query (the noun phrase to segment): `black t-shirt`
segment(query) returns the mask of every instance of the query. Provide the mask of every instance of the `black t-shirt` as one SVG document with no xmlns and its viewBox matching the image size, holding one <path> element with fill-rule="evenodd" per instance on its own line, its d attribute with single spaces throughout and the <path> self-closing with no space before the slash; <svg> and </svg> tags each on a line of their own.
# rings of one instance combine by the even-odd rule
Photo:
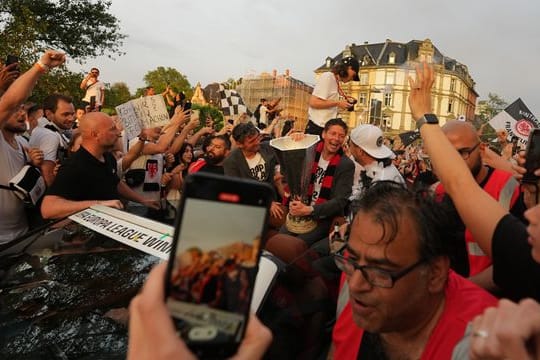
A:
<svg viewBox="0 0 540 360">
<path fill-rule="evenodd" d="M 117 164 L 115 159 L 111 153 L 104 153 L 105 162 L 101 162 L 81 146 L 79 150 L 62 165 L 52 185 L 47 191 L 47 195 L 54 195 L 62 197 L 69 200 L 79 201 L 86 200 L 106 200 L 119 199 L 117 187 L 120 180 L 117 176 Z"/>
<path fill-rule="evenodd" d="M 508 214 L 501 219 L 497 225 L 494 234 L 492 242 L 493 270 L 493 277 L 495 284 L 501 288 L 504 296 L 516 301 L 527 297 L 531 297 L 540 302 L 540 264 L 534 261 L 531 254 L 531 246 L 528 242 L 528 235 L 525 225 L 512 215 Z"/>
</svg>

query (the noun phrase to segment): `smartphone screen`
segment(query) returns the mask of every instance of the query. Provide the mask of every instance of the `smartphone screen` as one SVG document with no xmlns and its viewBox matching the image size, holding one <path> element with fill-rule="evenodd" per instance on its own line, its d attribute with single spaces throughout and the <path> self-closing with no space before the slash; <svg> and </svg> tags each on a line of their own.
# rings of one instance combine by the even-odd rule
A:
<svg viewBox="0 0 540 360">
<path fill-rule="evenodd" d="M 224 357 L 233 355 L 243 338 L 249 311 L 260 255 L 267 216 L 273 192 L 266 184 L 199 173 L 187 177 L 174 236 L 175 244 L 171 252 L 166 283 L 166 302 L 180 335 L 186 343 L 199 357 Z"/>
<path fill-rule="evenodd" d="M 526 152 L 526 160 L 525 167 L 527 171 L 524 175 L 522 181 L 525 182 L 535 182 L 539 180 L 538 176 L 534 175 L 534 171 L 540 168 L 540 129 L 532 129 L 529 135 Z"/>
</svg>

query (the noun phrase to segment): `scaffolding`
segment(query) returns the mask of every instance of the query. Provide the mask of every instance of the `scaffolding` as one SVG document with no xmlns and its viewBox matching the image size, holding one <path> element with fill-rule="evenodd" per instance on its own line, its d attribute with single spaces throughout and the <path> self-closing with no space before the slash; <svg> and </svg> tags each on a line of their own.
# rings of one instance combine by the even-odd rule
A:
<svg viewBox="0 0 540 360">
<path fill-rule="evenodd" d="M 241 84 L 236 87 L 244 102 L 252 112 L 254 111 L 262 98 L 266 99 L 271 103 L 280 99 L 279 103 L 277 107 L 284 110 L 280 111 L 283 118 L 296 119 L 295 128 L 299 129 L 303 129 L 307 123 L 308 113 L 307 115 L 309 101 L 313 88 L 305 83 L 290 76 L 287 70 L 283 75 L 278 75 L 274 70 L 273 74 L 263 73 L 259 75 L 248 75 L 242 79 Z"/>
</svg>

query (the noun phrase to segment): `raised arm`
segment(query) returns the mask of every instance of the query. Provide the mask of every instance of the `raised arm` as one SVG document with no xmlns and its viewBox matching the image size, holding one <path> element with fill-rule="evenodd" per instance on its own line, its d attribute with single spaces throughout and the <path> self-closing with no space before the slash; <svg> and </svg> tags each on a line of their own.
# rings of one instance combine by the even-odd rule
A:
<svg viewBox="0 0 540 360">
<path fill-rule="evenodd" d="M 59 66 L 65 62 L 65 54 L 57 51 L 47 50 L 42 56 L 38 62 L 11 84 L 11 85 L 0 99 L 0 127 L 2 127 L 14 110 L 16 110 L 26 99 L 31 93 L 41 75 L 46 72 L 51 68 Z"/>
<path fill-rule="evenodd" d="M 450 196 L 467 228 L 471 231 L 475 239 L 484 252 L 491 258 L 492 254 L 491 241 L 497 224 L 507 212 L 501 205 L 484 191 L 480 187 L 476 182 L 466 164 L 447 138 L 439 126 L 432 124 L 425 124 L 419 129 L 427 151 L 432 161 L 433 168 Z M 434 80 L 434 72 L 432 66 L 425 63 L 416 69 L 416 79 L 409 78 L 410 89 L 409 103 L 414 120 L 418 123 L 424 115 L 432 112 L 431 91 Z"/>
</svg>

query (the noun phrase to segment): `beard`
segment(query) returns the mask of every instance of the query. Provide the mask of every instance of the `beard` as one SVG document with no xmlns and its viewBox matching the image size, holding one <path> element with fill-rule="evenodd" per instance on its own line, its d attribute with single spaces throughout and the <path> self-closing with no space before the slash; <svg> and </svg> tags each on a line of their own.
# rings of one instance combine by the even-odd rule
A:
<svg viewBox="0 0 540 360">
<path fill-rule="evenodd" d="M 225 156 L 216 156 L 209 154 L 205 156 L 206 163 L 210 165 L 216 165 L 223 161 L 224 157 Z"/>
<path fill-rule="evenodd" d="M 480 172 L 483 166 L 483 164 L 481 158 L 478 159 L 478 160 L 471 169 L 472 176 L 476 178 L 477 176 Z"/>
<path fill-rule="evenodd" d="M 26 123 L 20 126 L 14 126 L 8 123 L 6 123 L 3 129 L 9 132 L 17 134 L 22 134 L 27 130 L 26 127 Z"/>
</svg>

